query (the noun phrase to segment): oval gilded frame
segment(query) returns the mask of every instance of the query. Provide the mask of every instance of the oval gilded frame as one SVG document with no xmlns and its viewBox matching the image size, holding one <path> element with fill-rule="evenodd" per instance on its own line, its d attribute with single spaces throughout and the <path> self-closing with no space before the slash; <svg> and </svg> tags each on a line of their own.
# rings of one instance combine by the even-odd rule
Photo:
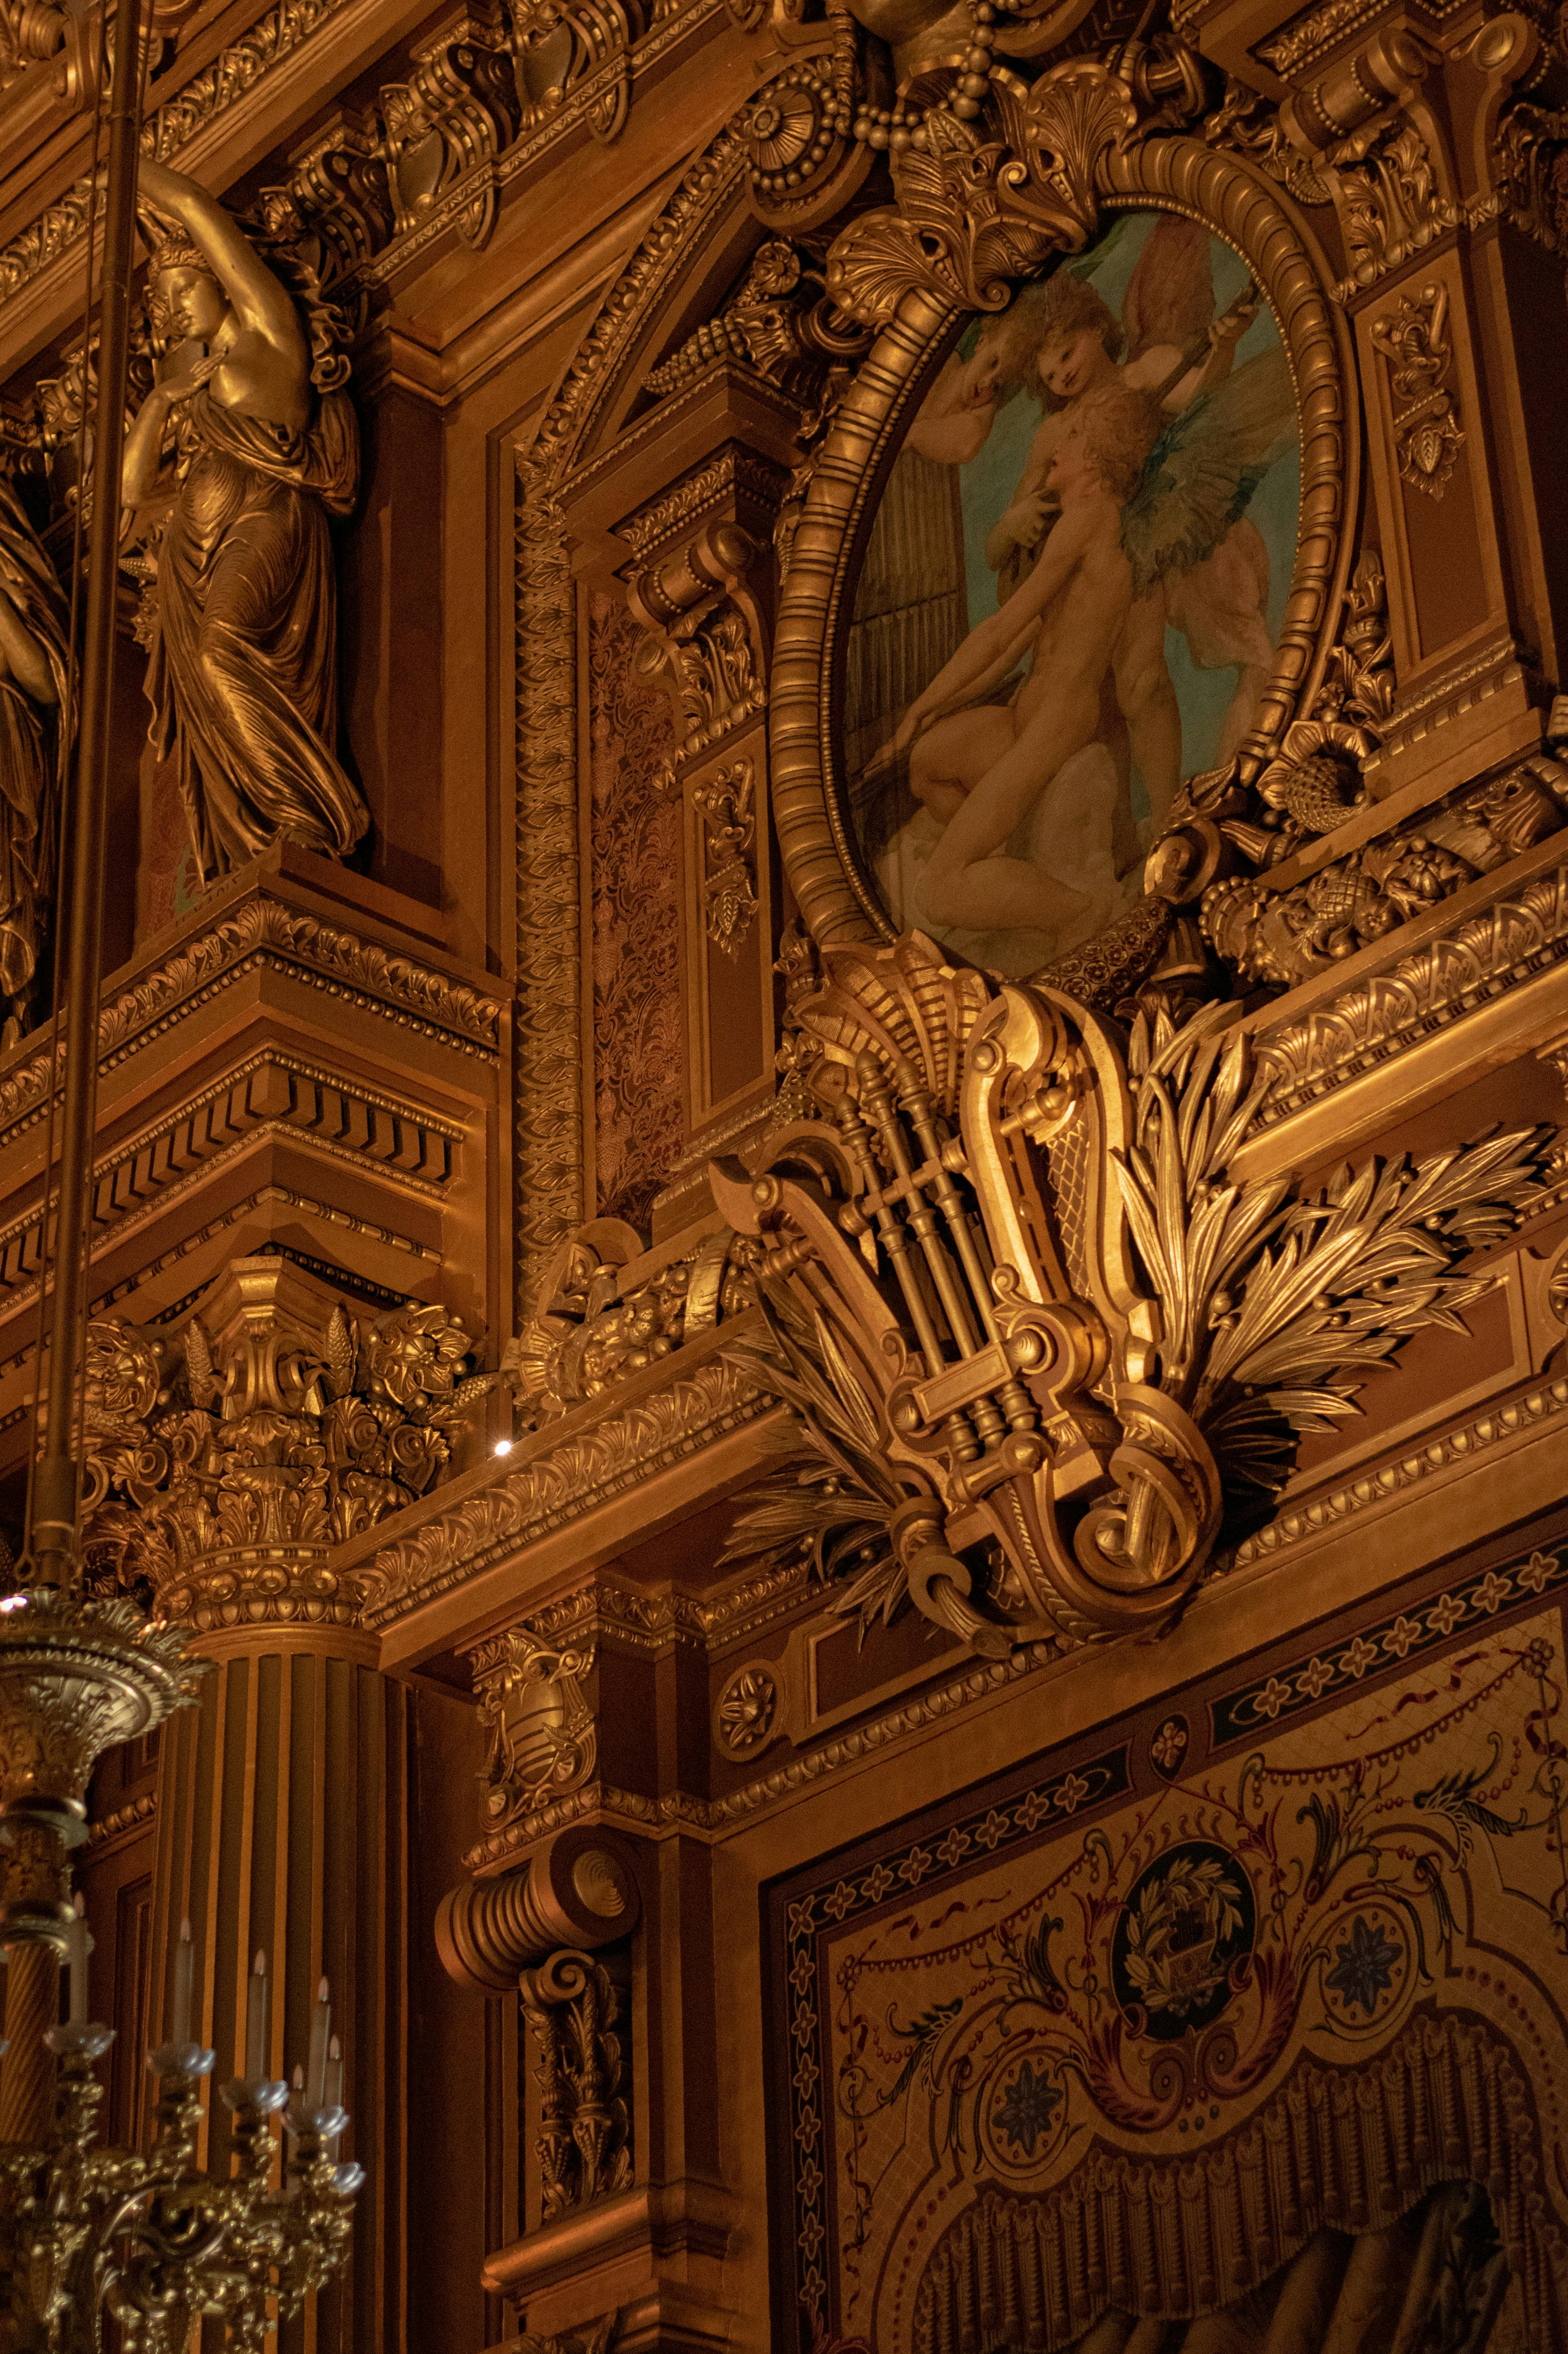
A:
<svg viewBox="0 0 1568 2354">
<path fill-rule="evenodd" d="M 904 291 L 833 419 L 802 505 L 778 612 L 770 684 L 769 740 L 773 812 L 784 866 L 805 927 L 816 943 L 890 941 L 897 936 L 851 835 L 839 789 L 839 745 L 832 700 L 859 548 L 904 426 L 970 307 L 957 305 L 922 285 Z M 1178 135 L 1101 151 L 1092 182 L 1098 219 L 1117 210 L 1158 209 L 1184 214 L 1232 246 L 1251 271 L 1273 312 L 1295 384 L 1300 424 L 1301 483 L 1297 552 L 1273 675 L 1247 748 L 1261 761 L 1272 757 L 1289 721 L 1308 710 L 1321 681 L 1350 568 L 1361 457 L 1347 392 L 1353 380 L 1348 334 L 1289 200 L 1246 162 Z"/>
</svg>

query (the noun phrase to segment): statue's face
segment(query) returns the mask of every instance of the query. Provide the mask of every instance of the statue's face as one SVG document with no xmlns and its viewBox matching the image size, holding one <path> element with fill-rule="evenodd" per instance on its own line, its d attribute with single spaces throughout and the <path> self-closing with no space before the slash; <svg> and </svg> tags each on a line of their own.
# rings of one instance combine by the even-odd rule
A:
<svg viewBox="0 0 1568 2354">
<path fill-rule="evenodd" d="M 224 323 L 229 306 L 220 284 L 207 272 L 183 264 L 163 271 L 159 280 L 159 294 L 172 339 L 177 343 L 192 339 L 208 343 Z"/>
</svg>

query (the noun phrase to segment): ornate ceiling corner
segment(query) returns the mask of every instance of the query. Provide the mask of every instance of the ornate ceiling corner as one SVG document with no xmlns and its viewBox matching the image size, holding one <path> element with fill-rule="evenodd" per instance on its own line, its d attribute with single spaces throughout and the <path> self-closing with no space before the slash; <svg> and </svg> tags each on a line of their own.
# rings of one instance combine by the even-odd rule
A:
<svg viewBox="0 0 1568 2354">
<path fill-rule="evenodd" d="M 1280 1176 L 1238 1178 L 1234 1168 L 1276 1086 L 1275 1068 L 1226 1007 L 1137 1013 L 1128 1037 L 1045 984 L 995 987 L 912 934 L 890 949 L 831 949 L 792 1007 L 801 1074 L 824 1114 L 775 1132 L 756 1165 L 715 1164 L 714 1193 L 734 1225 L 767 1245 L 758 1272 L 767 1337 L 728 1353 L 790 1406 L 799 1461 L 771 1479 L 733 1529 L 729 1551 L 805 1544 L 842 1612 L 866 1623 L 910 1602 L 985 1656 L 1039 1638 L 1069 1643 L 1163 1624 L 1207 1570 L 1223 1531 L 1284 1485 L 1302 1435 L 1330 1431 L 1353 1407 L 1362 1378 L 1429 1322 L 1450 1324 L 1491 1285 L 1466 1261 L 1528 1215 L 1561 1140 L 1533 1129 L 1408 1161 L 1371 1159 L 1306 1194 Z"/>
</svg>

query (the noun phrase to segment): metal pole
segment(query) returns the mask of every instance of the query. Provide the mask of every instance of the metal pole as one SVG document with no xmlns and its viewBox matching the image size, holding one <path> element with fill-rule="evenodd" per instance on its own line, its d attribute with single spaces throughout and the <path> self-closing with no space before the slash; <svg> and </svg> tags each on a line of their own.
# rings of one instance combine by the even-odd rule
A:
<svg viewBox="0 0 1568 2354">
<path fill-rule="evenodd" d="M 143 0 L 118 0 L 110 109 L 106 213 L 90 561 L 75 787 L 70 804 L 69 884 L 65 939 L 67 1008 L 61 1105 L 61 1140 L 44 1452 L 36 1475 L 28 1543 L 35 1582 L 54 1586 L 69 1582 L 74 1564 L 80 1475 L 74 1445 L 76 1397 L 86 1291 L 98 1067 L 98 1038 L 111 700 L 132 273 L 134 244 Z"/>
</svg>

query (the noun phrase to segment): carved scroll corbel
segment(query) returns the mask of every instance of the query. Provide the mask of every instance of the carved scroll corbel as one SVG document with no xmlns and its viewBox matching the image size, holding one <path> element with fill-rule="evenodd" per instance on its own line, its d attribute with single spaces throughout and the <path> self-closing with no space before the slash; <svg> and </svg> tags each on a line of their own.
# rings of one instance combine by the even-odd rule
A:
<svg viewBox="0 0 1568 2354">
<path fill-rule="evenodd" d="M 446 1895 L 438 1908 L 434 1932 L 443 1965 L 459 1985 L 493 1997 L 516 1992 L 533 2043 L 539 2097 L 539 2132 L 535 2142 L 544 2221 L 627 2187 L 631 2169 L 630 2056 L 625 2035 L 629 1983 L 625 1946 L 641 1914 L 636 1874 L 615 1844 L 591 1829 L 569 1829 L 533 1855 L 526 1866 L 493 1881 L 464 1883 Z"/>
<path fill-rule="evenodd" d="M 714 749 L 728 734 L 758 716 L 766 706 L 766 640 L 761 611 L 747 578 L 762 550 L 751 535 L 735 523 L 715 520 L 682 546 L 635 575 L 628 586 L 628 605 L 649 633 L 636 661 L 641 674 L 669 695 L 676 716 L 679 748 L 662 776 L 664 790 L 673 790 L 684 767 Z"/>
<path fill-rule="evenodd" d="M 498 15 L 478 6 L 441 37 L 416 53 L 409 82 L 387 86 L 381 92 L 384 144 L 397 231 L 403 234 L 419 226 L 459 184 L 472 184 L 473 194 L 454 222 L 460 236 L 473 250 L 482 249 L 493 229 L 498 202 L 493 164 L 517 135 L 520 103 L 504 32 Z"/>
<path fill-rule="evenodd" d="M 539 1967 L 550 1955 L 567 1947 L 595 1951 L 630 1937 L 641 1916 L 641 1898 L 635 1873 L 616 1842 L 595 1830 L 572 1827 L 533 1853 L 525 1865 L 492 1879 L 464 1882 L 443 1896 L 435 1914 L 435 1936 L 444 1968 L 456 1983 L 471 1991 L 497 1997 L 515 1991 L 521 1972 Z"/>
</svg>

